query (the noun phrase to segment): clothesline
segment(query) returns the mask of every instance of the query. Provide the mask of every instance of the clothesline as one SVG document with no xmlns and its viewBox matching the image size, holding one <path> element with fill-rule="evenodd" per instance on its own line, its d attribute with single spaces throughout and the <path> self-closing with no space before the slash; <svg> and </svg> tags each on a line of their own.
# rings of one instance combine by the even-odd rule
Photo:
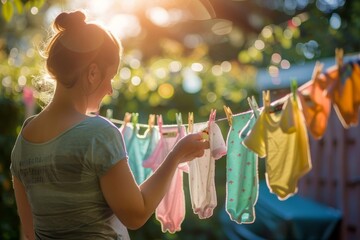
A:
<svg viewBox="0 0 360 240">
<path fill-rule="evenodd" d="M 110 109 L 107 110 L 106 116 L 109 120 L 115 124 L 123 125 L 125 122 L 124 120 L 120 120 L 118 119 L 112 118 L 112 110 Z M 274 101 L 270 104 L 275 105 L 282 103 L 286 101 L 288 97 L 292 94 L 288 94 L 283 97 Z M 305 90 L 307 86 L 311 84 L 313 80 L 311 80 L 309 81 L 298 88 L 298 92 L 299 90 L 301 92 L 304 88 Z M 252 111 L 253 110 L 249 110 L 247 111 L 234 114 L 232 115 L 235 116 L 239 116 L 245 114 Z M 227 117 L 223 117 L 223 118 L 216 119 L 215 122 L 219 122 L 226 121 L 229 119 Z M 149 127 L 149 124 L 137 123 L 136 124 L 137 126 L 147 128 Z M 173 127 L 173 126 L 177 126 L 177 124 L 166 124 L 166 126 Z M 260 112 L 263 108 L 264 107 L 259 107 Z M 184 126 L 188 126 L 188 124 L 181 124 Z M 206 123 L 204 122 L 200 122 L 200 124 L 202 123 Z"/>
<path fill-rule="evenodd" d="M 323 64 L 319 62 L 316 62 L 314 68 L 313 73 L 310 80 L 298 87 L 296 91 L 302 93 L 307 87 L 311 85 L 318 76 L 318 75 L 322 73 L 323 68 Z M 271 106 L 281 106 L 280 111 L 282 107 L 282 104 L 286 102 L 286 101 L 291 95 L 296 93 L 289 92 L 291 93 L 285 95 L 285 96 L 270 103 Z M 106 115 L 106 116 L 109 120 L 115 124 L 119 124 L 122 125 L 126 122 L 125 121 L 117 119 L 112 118 L 112 110 L 108 108 Z M 340 52 L 340 56 L 338 51 L 337 53 L 336 51 L 337 56 L 336 57 L 336 64 L 338 68 L 338 69 L 346 64 L 343 63 L 343 52 Z M 252 109 L 251 109 L 247 111 L 234 114 L 230 114 L 233 116 L 237 116 L 245 114 L 252 111 Z M 216 119 L 215 122 L 229 121 L 228 115 L 227 117 L 223 118 Z M 136 123 L 137 126 L 142 127 L 148 128 L 149 124 Z M 174 126 L 178 126 L 178 124 L 166 124 L 166 126 L 172 127 Z M 263 110 L 264 106 L 257 108 L 261 111 Z M 184 126 L 188 126 L 190 124 L 180 124 Z M 201 124 L 206 122 L 200 122 L 200 124 Z"/>
<path fill-rule="evenodd" d="M 112 118 L 107 115 L 107 118 L 112 122 L 115 124 L 119 124 L 121 125 L 125 123 L 125 121 L 117 119 Z M 145 127 L 145 128 L 149 127 L 149 124 L 137 123 L 136 125 L 140 127 Z M 248 113 L 249 112 L 253 110 L 248 110 L 248 111 L 235 114 L 232 116 L 237 116 Z M 218 118 L 220 119 L 216 119 L 215 122 L 220 122 L 229 120 L 226 118 Z M 175 126 L 179 126 L 176 124 L 165 124 L 165 126 L 173 127 Z M 188 126 L 190 124 L 181 124 L 184 126 Z M 199 122 L 202 123 L 206 123 L 204 122 Z M 259 108 L 262 109 L 262 108 L 263 107 Z"/>
</svg>

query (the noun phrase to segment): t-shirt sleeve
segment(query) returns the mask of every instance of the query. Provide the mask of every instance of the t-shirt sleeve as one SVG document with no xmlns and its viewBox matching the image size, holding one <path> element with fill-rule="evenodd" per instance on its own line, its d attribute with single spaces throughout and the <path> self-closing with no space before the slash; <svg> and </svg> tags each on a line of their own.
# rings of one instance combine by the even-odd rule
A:
<svg viewBox="0 0 360 240">
<path fill-rule="evenodd" d="M 88 156 L 88 160 L 90 165 L 95 172 L 97 176 L 101 176 L 105 174 L 109 169 L 121 160 L 127 159 L 127 154 L 125 145 L 122 134 L 118 128 L 109 125 L 103 129 L 99 130 L 96 135 L 91 142 L 91 146 L 89 146 Z"/>
<path fill-rule="evenodd" d="M 20 140 L 19 139 L 23 129 L 36 115 L 32 115 L 34 116 L 31 116 L 24 121 L 19 134 L 17 137 L 16 141 L 12 150 L 11 155 L 10 171 L 12 175 L 16 177 L 21 181 L 20 171 L 20 167 L 21 151 L 18 149 L 21 149 L 20 142 Z"/>
<path fill-rule="evenodd" d="M 260 157 L 265 157 L 266 155 L 266 150 L 264 132 L 265 134 L 264 119 L 265 115 L 264 117 L 265 112 L 262 112 L 258 119 L 256 121 L 253 127 L 248 133 L 243 142 L 243 145 L 247 147 L 249 149 L 254 152 Z"/>
</svg>

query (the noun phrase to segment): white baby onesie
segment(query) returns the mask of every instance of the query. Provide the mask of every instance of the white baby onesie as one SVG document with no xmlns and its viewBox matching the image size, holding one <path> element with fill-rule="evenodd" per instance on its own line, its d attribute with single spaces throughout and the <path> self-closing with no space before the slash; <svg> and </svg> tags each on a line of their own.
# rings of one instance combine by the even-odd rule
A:
<svg viewBox="0 0 360 240">
<path fill-rule="evenodd" d="M 213 209 L 217 206 L 217 201 L 215 185 L 215 160 L 219 159 L 226 154 L 226 146 L 220 129 L 214 121 L 216 112 L 215 111 L 210 114 L 210 119 L 208 123 L 195 123 L 193 127 L 194 132 L 200 132 L 208 128 L 209 136 L 210 149 L 205 150 L 204 154 L 201 158 L 197 158 L 187 164 L 189 164 L 189 185 L 191 202 L 194 213 L 198 215 L 200 219 L 203 219 L 211 217 L 213 213 Z"/>
</svg>

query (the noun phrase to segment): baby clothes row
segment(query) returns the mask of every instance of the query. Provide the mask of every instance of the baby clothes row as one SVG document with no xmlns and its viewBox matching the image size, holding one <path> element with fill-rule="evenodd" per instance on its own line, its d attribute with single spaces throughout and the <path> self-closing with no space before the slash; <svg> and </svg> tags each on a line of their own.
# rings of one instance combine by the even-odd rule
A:
<svg viewBox="0 0 360 240">
<path fill-rule="evenodd" d="M 163 232 L 169 231 L 171 234 L 181 230 L 181 224 L 185 217 L 185 200 L 183 186 L 183 170 L 180 164 L 174 174 L 168 191 L 165 195 L 156 209 L 155 213 L 157 220 L 161 223 L 161 227 Z M 150 168 L 154 171 L 157 169 L 171 150 L 174 145 L 186 134 L 184 125 L 174 126 L 163 126 L 162 115 L 157 115 L 157 123 L 160 134 L 160 139 L 153 152 L 143 163 L 143 167 Z"/>
<path fill-rule="evenodd" d="M 227 212 L 232 220 L 240 224 L 243 223 L 253 223 L 255 220 L 255 212 L 254 208 L 258 197 L 258 157 L 254 152 L 245 147 L 242 143 L 244 139 L 255 123 L 256 119 L 253 111 L 251 111 L 235 116 L 233 116 L 231 125 L 228 134 L 226 143 L 227 147 L 226 178 L 226 198 L 225 207 Z M 255 109 L 253 110 L 257 111 L 259 110 Z"/>
<path fill-rule="evenodd" d="M 360 105 L 360 64 L 359 60 L 355 60 L 340 66 L 335 65 L 329 68 L 323 73 L 314 74 L 312 80 L 304 85 L 301 90 L 298 92 L 306 125 L 311 135 L 316 139 L 321 139 L 326 130 L 331 109 L 333 105 L 336 114 L 344 128 L 347 128 L 358 125 L 358 121 Z"/>
<path fill-rule="evenodd" d="M 213 209 L 217 206 L 217 199 L 215 185 L 215 161 L 226 154 L 226 146 L 220 129 L 215 122 L 216 111 L 212 111 L 208 122 L 193 125 L 194 132 L 208 131 L 209 137 L 210 148 L 206 150 L 204 156 L 196 159 L 186 164 L 179 164 L 172 179 L 169 190 L 160 203 L 155 212 L 156 218 L 161 224 L 162 231 L 173 233 L 181 230 L 181 225 L 185 216 L 185 203 L 183 187 L 183 172 L 189 172 L 189 182 L 190 196 L 193 210 L 201 219 L 211 217 L 213 213 Z M 141 184 L 152 172 L 156 170 L 176 143 L 186 134 L 185 127 L 179 119 L 182 116 L 177 114 L 178 126 L 163 126 L 162 115 L 157 115 L 157 127 L 148 128 L 143 135 L 139 135 L 139 126 L 134 122 L 131 124 L 124 123 L 120 129 L 123 135 L 128 152 L 129 162 L 130 167 L 138 184 Z"/>
<path fill-rule="evenodd" d="M 152 169 L 143 167 L 143 161 L 149 157 L 153 152 L 160 138 L 159 130 L 155 127 L 148 128 L 143 135 L 139 134 L 139 126 L 136 124 L 123 124 L 120 129 L 123 135 L 128 154 L 128 160 L 130 168 L 132 172 L 137 183 L 140 184 L 144 182 L 147 177 L 151 175 Z"/>
<path fill-rule="evenodd" d="M 300 177 L 307 173 L 311 168 L 311 162 L 306 125 L 301 110 L 300 104 L 296 96 L 289 96 L 281 112 L 270 112 L 270 96 L 268 91 L 263 93 L 264 108 L 252 129 L 242 143 L 248 148 L 254 152 L 260 157 L 266 157 L 266 180 L 270 191 L 276 194 L 279 199 L 283 200 L 297 192 L 297 183 Z"/>
<path fill-rule="evenodd" d="M 194 124 L 193 129 L 195 133 L 204 131 L 206 129 L 208 130 L 209 138 L 210 148 L 205 150 L 204 155 L 191 161 L 188 163 L 189 169 L 189 183 L 190 195 L 193 212 L 201 219 L 209 218 L 213 215 L 213 211 L 217 204 L 217 200 L 215 184 L 215 160 L 219 159 L 226 154 L 226 146 L 220 128 L 215 122 L 216 110 L 211 111 L 208 123 L 198 123 Z"/>
</svg>

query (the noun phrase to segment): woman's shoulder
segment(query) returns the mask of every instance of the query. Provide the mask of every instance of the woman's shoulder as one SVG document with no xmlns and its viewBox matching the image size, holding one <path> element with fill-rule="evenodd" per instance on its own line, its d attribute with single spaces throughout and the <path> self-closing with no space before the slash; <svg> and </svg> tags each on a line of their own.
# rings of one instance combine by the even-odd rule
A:
<svg viewBox="0 0 360 240">
<path fill-rule="evenodd" d="M 33 115 L 28 117 L 24 120 L 22 128 L 24 128 L 29 122 L 35 118 L 36 118 L 37 115 Z"/>
<path fill-rule="evenodd" d="M 92 125 L 96 127 L 105 128 L 117 128 L 111 121 L 106 118 L 99 115 L 95 115 L 97 116 L 89 116 L 87 119 L 88 122 Z"/>
<path fill-rule="evenodd" d="M 85 123 L 78 126 L 78 131 L 73 132 L 73 134 L 77 134 L 76 132 L 80 135 L 82 135 L 88 137 L 88 139 L 95 139 L 98 141 L 108 141 L 116 139 L 123 139 L 120 129 L 110 121 L 107 119 L 101 116 L 92 116 L 94 117 L 90 117 L 84 122 Z"/>
<path fill-rule="evenodd" d="M 120 131 L 118 127 L 116 125 L 106 118 L 101 116 L 92 116 L 88 118 L 84 123 L 88 125 L 89 130 L 93 133 L 102 134 L 117 133 L 115 134 L 120 133 Z"/>
</svg>

